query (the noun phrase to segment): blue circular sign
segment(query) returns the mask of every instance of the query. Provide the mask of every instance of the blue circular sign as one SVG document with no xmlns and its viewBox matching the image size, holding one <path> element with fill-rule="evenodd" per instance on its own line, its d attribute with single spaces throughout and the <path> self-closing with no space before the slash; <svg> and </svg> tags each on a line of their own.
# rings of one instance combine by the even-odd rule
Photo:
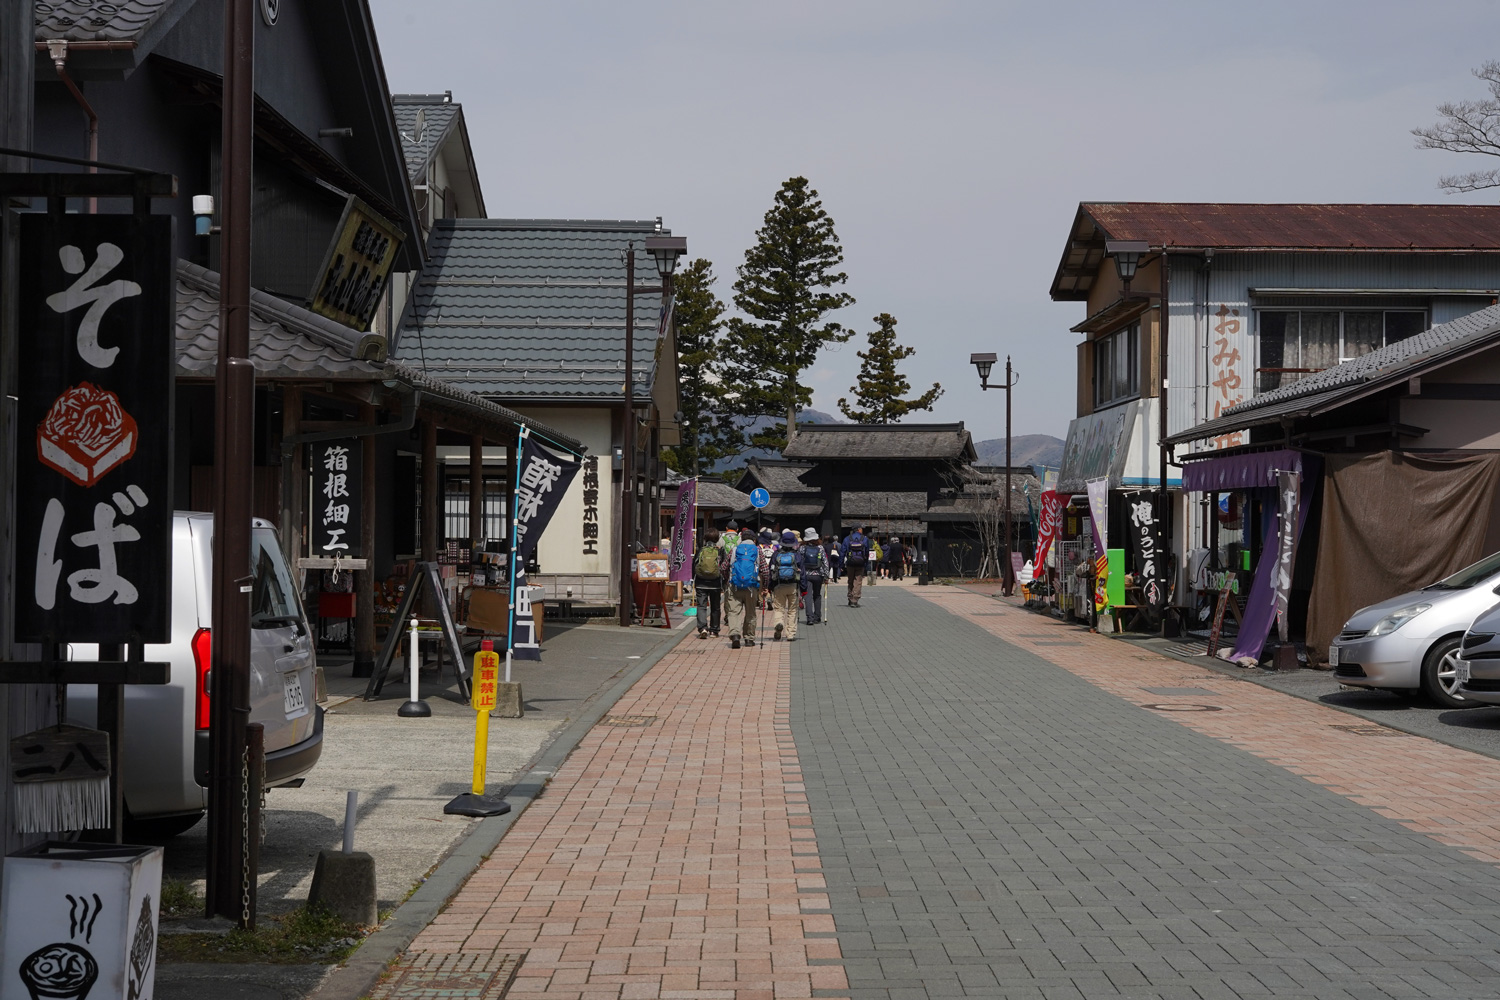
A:
<svg viewBox="0 0 1500 1000">
<path fill-rule="evenodd" d="M 765 508 L 770 503 L 770 496 L 767 490 L 763 488 L 757 488 L 751 492 L 750 497 L 752 506 L 758 509 Z"/>
</svg>

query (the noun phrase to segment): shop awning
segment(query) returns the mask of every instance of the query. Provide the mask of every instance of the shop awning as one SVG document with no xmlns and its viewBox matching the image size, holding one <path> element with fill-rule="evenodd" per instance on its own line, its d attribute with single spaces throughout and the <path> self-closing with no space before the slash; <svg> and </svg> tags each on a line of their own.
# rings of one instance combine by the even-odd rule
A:
<svg viewBox="0 0 1500 1000">
<path fill-rule="evenodd" d="M 1277 486 L 1277 472 L 1287 471 L 1301 474 L 1303 470 L 1303 456 L 1301 452 L 1285 449 L 1204 459 L 1185 463 L 1182 476 L 1184 490 L 1199 492 L 1216 492 Z"/>
</svg>

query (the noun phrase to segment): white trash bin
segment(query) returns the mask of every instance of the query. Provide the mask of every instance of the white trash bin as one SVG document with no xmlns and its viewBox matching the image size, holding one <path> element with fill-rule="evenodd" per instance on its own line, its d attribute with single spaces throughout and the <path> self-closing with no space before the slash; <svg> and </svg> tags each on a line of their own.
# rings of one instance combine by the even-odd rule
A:
<svg viewBox="0 0 1500 1000">
<path fill-rule="evenodd" d="M 5 857 L 3 899 L 0 903 L 0 998 L 12 1000 L 150 1000 L 154 993 L 163 848 L 51 842 Z"/>
</svg>

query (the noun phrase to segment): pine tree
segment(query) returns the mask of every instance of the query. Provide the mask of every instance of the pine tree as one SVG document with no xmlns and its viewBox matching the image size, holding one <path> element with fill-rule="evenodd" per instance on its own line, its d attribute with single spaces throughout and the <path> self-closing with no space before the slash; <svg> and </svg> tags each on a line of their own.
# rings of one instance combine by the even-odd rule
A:
<svg viewBox="0 0 1500 1000">
<path fill-rule="evenodd" d="M 738 271 L 733 304 L 749 318 L 730 318 L 722 352 L 726 381 L 736 386 L 736 410 L 747 417 L 785 417 L 786 424 L 776 423 L 752 436 L 752 444 L 780 451 L 795 428 L 797 408 L 812 404 L 812 390 L 799 382 L 802 373 L 813 365 L 825 344 L 847 342 L 854 334 L 836 322 L 824 322 L 827 313 L 854 304 L 853 296 L 835 288 L 847 282 L 847 275 L 837 269 L 844 259 L 833 221 L 805 177 L 792 177 L 783 183 Z"/>
<path fill-rule="evenodd" d="M 666 462 L 673 470 L 696 476 L 722 459 L 738 454 L 743 445 L 743 435 L 729 410 L 724 387 L 719 377 L 719 335 L 726 306 L 712 289 L 717 280 L 709 260 L 699 258 L 687 266 L 675 279 L 674 318 L 678 352 L 682 444 L 664 449 Z"/>
<path fill-rule="evenodd" d="M 915 348 L 897 344 L 895 330 L 898 321 L 887 312 L 874 317 L 877 328 L 868 334 L 869 350 L 857 352 L 861 362 L 857 385 L 850 390 L 862 408 L 853 407 L 845 397 L 838 401 L 839 409 L 849 418 L 861 424 L 887 424 L 897 422 L 910 411 L 930 410 L 943 391 L 938 383 L 934 383 L 931 389 L 912 399 L 903 398 L 911 389 L 909 380 L 898 371 L 898 363 L 915 354 Z"/>
</svg>

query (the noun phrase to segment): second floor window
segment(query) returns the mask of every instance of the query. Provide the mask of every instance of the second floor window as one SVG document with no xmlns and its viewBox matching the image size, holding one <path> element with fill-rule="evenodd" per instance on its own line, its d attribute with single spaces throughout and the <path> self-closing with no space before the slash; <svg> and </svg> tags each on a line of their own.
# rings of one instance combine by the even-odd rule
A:
<svg viewBox="0 0 1500 1000">
<path fill-rule="evenodd" d="M 1427 313 L 1422 310 L 1375 309 L 1371 310 L 1278 310 L 1264 309 L 1259 311 L 1259 357 L 1257 391 L 1264 392 L 1289 384 L 1304 375 L 1329 368 L 1427 330 Z"/>
<path fill-rule="evenodd" d="M 1094 404 L 1096 409 L 1139 396 L 1139 324 L 1135 323 L 1115 333 L 1097 340 L 1094 346 Z"/>
</svg>

